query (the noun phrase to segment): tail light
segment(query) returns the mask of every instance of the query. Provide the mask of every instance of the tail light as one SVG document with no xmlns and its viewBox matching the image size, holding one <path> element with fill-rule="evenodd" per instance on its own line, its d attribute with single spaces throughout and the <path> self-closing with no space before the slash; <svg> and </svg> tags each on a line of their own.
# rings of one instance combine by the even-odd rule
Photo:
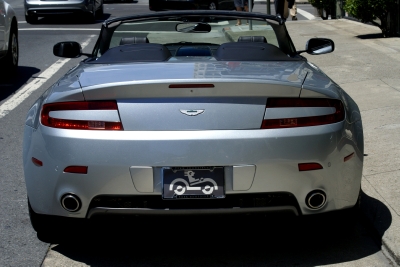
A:
<svg viewBox="0 0 400 267">
<path fill-rule="evenodd" d="M 345 116 L 344 106 L 340 100 L 332 99 L 312 99 L 290 98 L 269 98 L 267 101 L 267 109 L 284 108 L 304 108 L 327 107 L 335 108 L 335 112 L 331 114 L 317 116 L 297 117 L 290 118 L 272 119 L 267 119 L 263 120 L 262 124 L 261 129 L 266 129 L 287 128 L 298 127 L 315 126 L 336 123 L 344 120 Z M 310 110 L 310 114 L 312 114 L 312 110 Z"/>
<path fill-rule="evenodd" d="M 75 119 L 67 119 L 53 118 L 50 113 L 53 111 L 66 111 L 105 110 L 118 110 L 118 107 L 116 101 L 86 101 L 82 102 L 65 102 L 46 104 L 43 106 L 41 114 L 41 123 L 46 126 L 54 128 L 70 129 L 91 130 L 123 130 L 122 123 L 113 121 L 85 120 L 80 120 L 79 117 Z"/>
</svg>

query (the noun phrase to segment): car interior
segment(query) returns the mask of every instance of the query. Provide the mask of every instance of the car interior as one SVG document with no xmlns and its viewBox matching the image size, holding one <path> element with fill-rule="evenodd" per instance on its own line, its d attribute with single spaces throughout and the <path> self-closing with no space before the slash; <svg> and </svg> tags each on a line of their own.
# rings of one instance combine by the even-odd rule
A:
<svg viewBox="0 0 400 267">
<path fill-rule="evenodd" d="M 162 44 L 150 43 L 148 38 L 144 36 L 132 36 L 120 38 L 119 46 L 110 48 L 100 57 L 96 59 L 88 60 L 87 63 L 96 64 L 124 63 L 133 62 L 159 62 L 168 61 L 172 58 L 193 57 L 201 57 L 209 59 L 211 58 L 218 61 L 288 61 L 299 60 L 300 58 L 289 57 L 277 47 L 268 43 L 264 36 L 240 36 L 236 42 L 230 42 L 221 44 L 193 43 L 186 42 L 169 44 Z"/>
</svg>

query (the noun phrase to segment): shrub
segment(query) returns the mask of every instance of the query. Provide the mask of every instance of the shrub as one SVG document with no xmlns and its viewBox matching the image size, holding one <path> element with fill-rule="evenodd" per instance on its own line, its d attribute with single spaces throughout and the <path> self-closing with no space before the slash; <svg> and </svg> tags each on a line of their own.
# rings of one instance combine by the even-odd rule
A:
<svg viewBox="0 0 400 267">
<path fill-rule="evenodd" d="M 371 23 L 376 26 L 380 28 L 382 32 L 384 37 L 392 36 L 393 32 L 390 28 L 390 12 L 395 10 L 396 0 L 346 0 L 344 7 L 345 11 L 346 11 L 353 16 L 358 19 L 365 23 Z"/>
</svg>

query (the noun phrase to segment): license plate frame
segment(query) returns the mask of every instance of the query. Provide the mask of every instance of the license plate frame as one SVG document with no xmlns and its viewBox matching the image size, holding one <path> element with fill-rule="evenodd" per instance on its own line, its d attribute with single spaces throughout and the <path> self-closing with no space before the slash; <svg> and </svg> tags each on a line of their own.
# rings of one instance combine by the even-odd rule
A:
<svg viewBox="0 0 400 267">
<path fill-rule="evenodd" d="M 162 199 L 210 199 L 225 198 L 224 173 L 224 167 L 164 167 L 162 170 L 162 186 L 163 184 L 162 195 Z"/>
</svg>

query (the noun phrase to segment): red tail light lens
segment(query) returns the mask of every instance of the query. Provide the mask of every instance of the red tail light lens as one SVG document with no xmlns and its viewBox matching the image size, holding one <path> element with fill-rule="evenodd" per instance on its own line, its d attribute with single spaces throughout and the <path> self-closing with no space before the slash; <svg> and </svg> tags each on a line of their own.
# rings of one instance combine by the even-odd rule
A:
<svg viewBox="0 0 400 267">
<path fill-rule="evenodd" d="M 36 158 L 32 157 L 32 161 L 35 165 L 39 167 L 43 166 L 43 162 L 39 160 Z"/>
<path fill-rule="evenodd" d="M 299 166 L 298 167 L 299 171 L 308 171 L 322 169 L 324 168 L 318 163 L 301 163 L 297 165 Z"/>
<path fill-rule="evenodd" d="M 41 114 L 41 123 L 46 126 L 55 128 L 70 129 L 93 130 L 123 130 L 122 123 L 120 122 L 99 121 L 79 120 L 79 118 L 76 120 L 62 119 L 49 117 L 51 111 L 94 110 L 118 110 L 117 102 L 113 101 L 86 101 L 84 102 L 66 102 L 46 104 L 43 106 Z"/>
<path fill-rule="evenodd" d="M 69 166 L 64 169 L 65 174 L 66 173 L 74 173 L 83 174 L 87 174 L 88 167 L 86 166 Z"/>
<path fill-rule="evenodd" d="M 278 108 L 290 108 L 307 107 L 311 108 L 316 107 L 334 107 L 336 111 L 332 114 L 324 115 L 320 116 L 300 117 L 289 118 L 275 119 L 267 119 L 263 121 L 261 128 L 264 129 L 287 128 L 298 127 L 315 126 L 336 123 L 344 120 L 345 116 L 344 106 L 340 100 L 332 99 L 312 99 L 290 98 L 269 98 L 267 101 L 267 109 Z"/>
</svg>

